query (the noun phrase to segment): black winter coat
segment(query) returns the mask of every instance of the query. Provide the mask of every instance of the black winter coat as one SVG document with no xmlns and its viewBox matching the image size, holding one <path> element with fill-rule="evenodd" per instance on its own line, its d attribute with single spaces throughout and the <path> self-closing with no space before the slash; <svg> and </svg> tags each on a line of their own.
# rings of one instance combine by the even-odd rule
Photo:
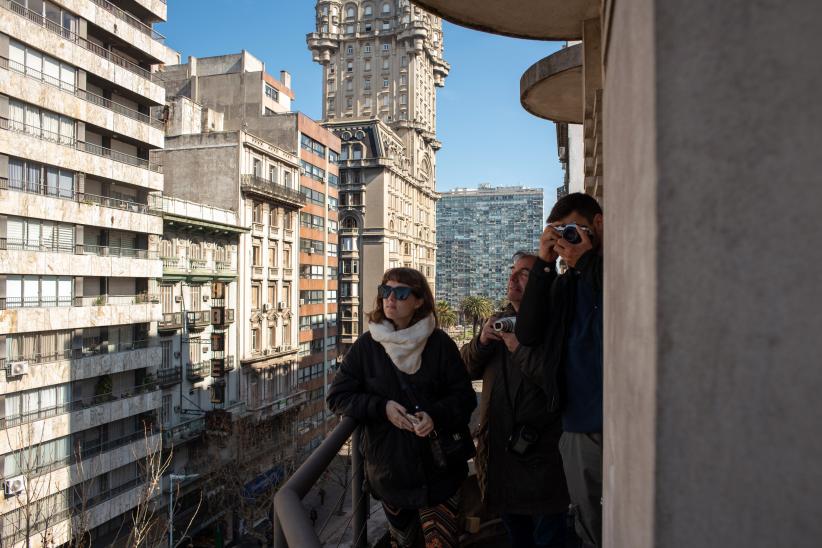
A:
<svg viewBox="0 0 822 548">
<path fill-rule="evenodd" d="M 395 366 L 381 344 L 373 340 L 371 333 L 365 333 L 352 345 L 335 377 L 327 398 L 328 405 L 333 412 L 358 419 L 364 427 L 362 450 L 366 461 L 366 475 L 372 494 L 392 506 L 403 508 L 421 508 L 439 504 L 457 492 L 467 475 L 467 463 L 458 463 L 443 469 L 434 465 L 429 438 L 419 438 L 412 432 L 399 429 L 388 421 L 385 411 L 386 402 L 395 400 L 410 411 L 414 407 L 399 385 Z M 441 329 L 435 329 L 429 337 L 423 350 L 421 367 L 415 374 L 404 377 L 424 411 L 430 415 L 437 430 L 455 430 L 467 424 L 476 405 L 476 397 L 455 343 Z"/>
<path fill-rule="evenodd" d="M 567 331 L 571 325 L 574 313 L 577 283 L 587 283 L 600 294 L 603 286 L 603 256 L 590 249 L 577 262 L 575 272 L 569 271 L 561 275 L 556 272 L 555 264 L 550 264 L 538 259 L 531 271 L 520 306 L 515 329 L 516 336 L 521 345 L 533 347 L 542 346 L 543 359 L 540 367 L 527 367 L 522 370 L 524 374 L 541 384 L 548 398 L 548 410 L 555 411 L 562 409 L 565 400 L 563 369 L 567 344 Z"/>
<path fill-rule="evenodd" d="M 543 358 L 542 350 L 520 346 L 515 353 L 510 353 L 502 342 L 494 341 L 487 346 L 480 346 L 478 334 L 462 348 L 461 352 L 471 378 L 483 380 L 483 384 L 477 454 L 475 464 L 483 501 L 489 512 L 534 515 L 557 514 L 566 511 L 569 503 L 567 486 L 558 445 L 562 430 L 560 412 L 546 412 L 547 398 L 541 387 L 526 378 L 521 369 L 539 367 Z M 525 455 L 517 455 L 507 450 L 508 440 L 516 424 L 527 424 L 539 432 L 539 440 Z M 510 400 L 505 395 L 507 375 Z"/>
</svg>

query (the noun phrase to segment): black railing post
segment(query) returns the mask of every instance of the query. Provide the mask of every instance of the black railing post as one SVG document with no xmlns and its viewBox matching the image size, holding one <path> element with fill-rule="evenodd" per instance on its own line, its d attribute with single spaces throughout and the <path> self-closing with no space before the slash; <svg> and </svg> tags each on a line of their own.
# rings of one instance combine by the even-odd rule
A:
<svg viewBox="0 0 822 548">
<path fill-rule="evenodd" d="M 353 548 L 367 548 L 367 531 L 368 495 L 364 491 L 364 461 L 361 449 L 361 427 L 358 427 L 353 434 L 351 447 L 352 469 L 352 500 L 353 522 Z"/>
</svg>

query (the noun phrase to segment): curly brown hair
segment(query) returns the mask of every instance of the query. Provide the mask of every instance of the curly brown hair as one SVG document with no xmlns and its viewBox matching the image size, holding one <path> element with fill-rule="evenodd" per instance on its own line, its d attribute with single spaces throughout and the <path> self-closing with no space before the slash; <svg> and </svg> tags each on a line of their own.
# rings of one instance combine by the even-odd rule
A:
<svg viewBox="0 0 822 548">
<path fill-rule="evenodd" d="M 434 316 L 435 326 L 440 326 L 436 314 L 434 296 L 424 275 L 416 269 L 401 267 L 387 270 L 382 277 L 381 284 L 385 284 L 389 281 L 394 281 L 411 287 L 413 295 L 423 300 L 422 306 L 417 310 L 409 323 L 409 327 L 430 314 Z M 368 313 L 368 320 L 373 323 L 381 323 L 387 319 L 383 309 L 383 300 L 378 292 L 374 309 Z"/>
</svg>

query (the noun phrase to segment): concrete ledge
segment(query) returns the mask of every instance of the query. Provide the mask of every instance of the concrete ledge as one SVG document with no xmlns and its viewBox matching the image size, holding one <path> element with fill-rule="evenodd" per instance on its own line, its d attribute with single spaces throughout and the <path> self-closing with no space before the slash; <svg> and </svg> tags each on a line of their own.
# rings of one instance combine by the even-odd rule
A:
<svg viewBox="0 0 822 548">
<path fill-rule="evenodd" d="M 520 84 L 520 100 L 524 109 L 535 116 L 557 122 L 582 123 L 584 115 L 583 101 L 583 73 L 582 69 L 583 55 L 582 44 L 577 44 L 562 49 L 532 65 L 522 76 Z"/>
<path fill-rule="evenodd" d="M 154 322 L 162 320 L 162 308 L 160 304 L 148 303 L 142 304 L 87 306 L 73 306 L 42 308 L 17 308 L 0 311 L 0 332 L 9 333 L 17 333 L 104 326 Z"/>
<path fill-rule="evenodd" d="M 599 17 L 599 2 L 595 0 L 415 0 L 416 4 L 428 11 L 456 24 L 486 32 L 516 37 L 549 40 L 567 40 L 580 39 L 582 35 L 582 22 L 587 19 Z"/>
</svg>

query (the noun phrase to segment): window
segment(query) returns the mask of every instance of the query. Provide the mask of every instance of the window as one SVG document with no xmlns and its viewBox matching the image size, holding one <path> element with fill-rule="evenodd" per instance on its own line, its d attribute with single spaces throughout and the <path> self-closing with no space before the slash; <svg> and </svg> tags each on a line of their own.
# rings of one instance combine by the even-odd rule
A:
<svg viewBox="0 0 822 548">
<path fill-rule="evenodd" d="M 278 179 L 277 174 L 277 167 L 275 166 L 269 166 L 269 180 L 272 182 L 276 183 Z"/>
<path fill-rule="evenodd" d="M 9 44 L 9 69 L 26 74 L 31 77 L 39 79 L 49 84 L 69 91 L 74 92 L 76 84 L 76 67 L 63 63 L 56 59 L 12 40 Z"/>
<path fill-rule="evenodd" d="M 352 19 L 356 17 L 356 11 L 355 7 L 349 5 L 346 9 L 346 18 L 348 19 Z"/>
<path fill-rule="evenodd" d="M 268 288 L 268 302 L 273 304 L 277 302 L 277 286 L 275 285 L 269 285 Z"/>
<path fill-rule="evenodd" d="M 301 252 L 312 254 L 316 253 L 321 254 L 324 252 L 324 241 L 302 238 L 300 238 L 300 248 Z"/>
<path fill-rule="evenodd" d="M 301 193 L 305 196 L 308 203 L 316 205 L 325 206 L 325 194 L 321 192 L 314 190 L 304 186 L 301 186 L 300 189 Z"/>
<path fill-rule="evenodd" d="M 383 79 L 383 88 L 385 89 L 389 87 L 389 80 L 387 79 Z"/>
<path fill-rule="evenodd" d="M 372 52 L 372 48 L 371 44 L 367 44 L 365 45 L 364 46 L 364 53 L 369 54 Z"/>
<path fill-rule="evenodd" d="M 301 162 L 303 175 L 319 182 L 324 182 L 325 174 L 325 170 L 322 169 L 306 161 L 302 160 Z"/>
<path fill-rule="evenodd" d="M 261 288 L 260 284 L 252 284 L 251 289 L 251 293 L 252 309 L 257 310 L 261 308 Z"/>
<path fill-rule="evenodd" d="M 291 267 L 291 243 L 283 243 L 283 264 L 287 268 Z"/>
<path fill-rule="evenodd" d="M 34 219 L 15 217 L 10 216 L 7 220 L 6 249 L 35 250 L 69 252 L 74 252 L 74 225 Z"/>
<path fill-rule="evenodd" d="M 364 11 L 364 16 L 367 17 L 371 17 L 373 14 L 373 10 L 372 6 L 368 5 L 369 6 L 365 6 Z"/>
<path fill-rule="evenodd" d="M 301 148 L 317 155 L 324 158 L 325 156 L 326 147 L 319 142 L 304 134 L 301 134 Z"/>
<path fill-rule="evenodd" d="M 300 266 L 300 277 L 304 279 L 323 279 L 323 269 L 322 265 L 309 265 L 305 264 Z"/>
<path fill-rule="evenodd" d="M 265 95 L 275 101 L 278 101 L 279 96 L 279 92 L 273 87 L 267 84 L 265 84 Z"/>
<path fill-rule="evenodd" d="M 346 72 L 350 73 L 353 72 L 353 62 L 350 61 L 346 63 Z"/>
<path fill-rule="evenodd" d="M 251 346 L 252 352 L 259 352 L 261 349 L 261 335 L 259 326 L 254 325 L 251 330 Z"/>
<path fill-rule="evenodd" d="M 383 59 L 382 68 L 383 71 L 388 71 L 390 68 L 390 63 L 389 59 L 385 58 L 387 59 Z"/>
<path fill-rule="evenodd" d="M 292 212 L 288 211 L 284 211 L 283 216 L 283 228 L 289 230 L 293 228 Z"/>
<path fill-rule="evenodd" d="M 383 95 L 382 98 L 382 106 L 384 107 L 388 107 L 389 105 L 389 96 L 387 95 Z"/>
<path fill-rule="evenodd" d="M 253 266 L 261 266 L 261 245 L 252 245 L 252 262 Z"/>
<path fill-rule="evenodd" d="M 300 296 L 301 304 L 318 304 L 323 302 L 323 290 L 304 290 L 300 292 Z"/>
<path fill-rule="evenodd" d="M 168 426 L 171 420 L 172 404 L 172 400 L 173 396 L 170 394 L 166 394 L 162 396 L 161 411 L 161 417 L 160 415 L 161 422 L 164 426 Z"/>
<path fill-rule="evenodd" d="M 346 26 L 346 34 L 354 34 L 354 25 L 350 25 L 350 24 Z"/>
<path fill-rule="evenodd" d="M 391 21 L 384 20 L 382 23 L 382 30 L 390 30 L 391 25 L 390 22 Z"/>
<path fill-rule="evenodd" d="M 383 43 L 382 46 L 382 52 L 385 53 L 386 53 L 390 51 L 390 44 L 386 43 Z M 385 28 L 386 22 L 383 23 L 383 24 Z"/>
<path fill-rule="evenodd" d="M 328 160 L 329 162 L 334 164 L 338 163 L 339 159 L 339 154 L 333 150 L 329 150 Z"/>
<path fill-rule="evenodd" d="M 279 217 L 280 209 L 274 206 L 270 206 L 269 215 L 269 223 L 270 227 L 279 227 Z"/>
<path fill-rule="evenodd" d="M 328 220 L 328 232 L 331 233 L 336 233 L 338 229 L 338 225 L 337 221 L 332 220 Z"/>
<path fill-rule="evenodd" d="M 333 187 L 337 187 L 338 185 L 338 176 L 334 174 L 328 173 L 328 181 L 329 185 Z"/>
<path fill-rule="evenodd" d="M 350 97 L 349 96 L 346 100 L 346 108 L 349 110 L 353 108 L 353 99 Z"/>
<path fill-rule="evenodd" d="M 353 47 L 352 45 L 348 45 L 346 49 L 346 54 L 351 55 L 353 55 Z"/>
<path fill-rule="evenodd" d="M 382 6 L 382 12 L 383 14 L 387 14 L 391 13 L 391 7 L 389 3 L 384 3 Z"/>
<path fill-rule="evenodd" d="M 346 81 L 346 90 L 349 91 L 353 91 L 353 80 L 349 79 L 347 80 Z"/>
<path fill-rule="evenodd" d="M 300 212 L 300 222 L 302 227 L 309 229 L 322 230 L 324 227 L 324 218 L 319 216 L 304 212 Z"/>
<path fill-rule="evenodd" d="M 369 79 L 365 79 L 364 82 L 363 86 L 365 90 L 370 90 L 371 88 L 371 80 Z"/>
<path fill-rule="evenodd" d="M 402 67 L 407 67 L 408 63 L 408 58 L 406 55 L 402 55 L 404 56 L 401 56 L 400 61 Z"/>
<path fill-rule="evenodd" d="M 370 71 L 371 69 L 371 61 L 369 60 L 365 60 L 364 63 L 364 71 Z"/>
<path fill-rule="evenodd" d="M 11 275 L 6 277 L 6 304 L 7 308 L 31 307 L 56 307 L 71 306 L 73 299 L 73 278 L 66 276 L 15 276 Z"/>
<path fill-rule="evenodd" d="M 340 243 L 343 251 L 357 251 L 357 243 L 355 238 L 351 237 L 342 237 Z"/>
<path fill-rule="evenodd" d="M 9 100 L 9 129 L 26 133 L 42 139 L 69 145 L 75 145 L 75 120 L 56 113 L 14 100 Z"/>
<path fill-rule="evenodd" d="M 400 104 L 402 105 L 406 105 L 407 103 L 407 95 L 404 94 L 400 96 Z"/>
<path fill-rule="evenodd" d="M 328 251 L 327 255 L 330 257 L 336 257 L 337 255 L 337 248 L 338 248 L 337 244 L 332 243 L 328 243 Z"/>
<path fill-rule="evenodd" d="M 75 176 L 74 172 L 29 161 L 10 157 L 8 164 L 8 184 L 10 189 L 33 193 L 46 194 L 70 199 L 74 197 L 74 188 Z"/>
<path fill-rule="evenodd" d="M 269 245 L 268 256 L 268 267 L 277 267 L 277 250 L 276 243 L 272 243 Z"/>
<path fill-rule="evenodd" d="M 357 160 L 362 159 L 363 154 L 362 151 L 362 145 L 358 143 L 352 146 L 352 159 Z"/>
</svg>

